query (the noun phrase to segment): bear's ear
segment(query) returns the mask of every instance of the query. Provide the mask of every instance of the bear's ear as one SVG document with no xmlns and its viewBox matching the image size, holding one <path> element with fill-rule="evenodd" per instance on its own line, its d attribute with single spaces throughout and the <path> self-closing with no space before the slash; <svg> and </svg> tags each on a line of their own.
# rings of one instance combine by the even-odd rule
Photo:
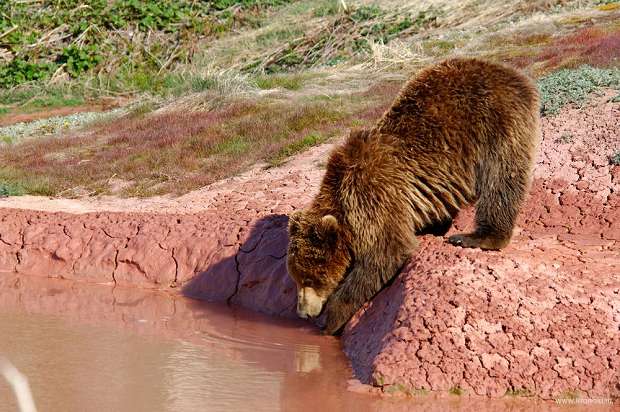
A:
<svg viewBox="0 0 620 412">
<path fill-rule="evenodd" d="M 301 228 L 301 223 L 302 211 L 296 211 L 290 215 L 289 218 L 288 228 L 290 236 L 291 235 L 293 235 L 298 234 Z"/>
<path fill-rule="evenodd" d="M 339 225 L 337 219 L 332 215 L 326 215 L 321 218 L 320 225 L 320 231 L 321 235 L 325 241 L 332 242 L 336 240 L 338 233 L 338 227 Z"/>
<path fill-rule="evenodd" d="M 366 142 L 369 140 L 370 134 L 371 131 L 369 129 L 355 128 L 350 130 L 350 137 L 351 141 L 355 141 Z"/>
</svg>

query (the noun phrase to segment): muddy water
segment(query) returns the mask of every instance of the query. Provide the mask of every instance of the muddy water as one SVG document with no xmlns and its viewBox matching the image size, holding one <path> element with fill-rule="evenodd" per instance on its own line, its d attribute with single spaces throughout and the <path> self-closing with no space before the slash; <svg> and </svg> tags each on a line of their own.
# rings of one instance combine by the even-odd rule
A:
<svg viewBox="0 0 620 412">
<path fill-rule="evenodd" d="M 353 376 L 336 338 L 319 336 L 314 328 L 298 321 L 278 321 L 247 312 L 142 290 L 115 288 L 42 278 L 19 278 L 0 273 L 0 354 L 9 359 L 28 379 L 39 411 L 159 411 L 240 410 L 264 411 L 283 410 L 307 411 L 328 410 L 496 410 L 541 410 L 541 404 L 485 401 L 480 403 L 452 396 L 447 399 L 432 399 L 428 397 L 401 399 L 351 391 L 348 380 Z M 5 382 L 0 381 L 0 411 L 16 411 L 14 396 Z"/>
<path fill-rule="evenodd" d="M 36 404 L 40 411 L 183 411 L 206 410 L 312 410 L 318 398 L 327 408 L 380 408 L 378 404 L 398 404 L 397 400 L 382 402 L 378 397 L 346 391 L 351 372 L 337 339 L 319 336 L 312 327 L 298 321 L 279 321 L 222 306 L 212 305 L 149 291 L 72 283 L 67 281 L 34 278 L 20 279 L 0 274 L 0 352 L 28 377 Z M 5 382 L 0 382 L 0 411 L 16 410 L 14 396 Z"/>
<path fill-rule="evenodd" d="M 108 410 L 182 411 L 203 410 L 245 409 L 251 405 L 254 410 L 275 410 L 283 406 L 295 407 L 299 394 L 292 396 L 293 392 L 306 390 L 318 397 L 325 387 L 323 383 L 314 391 L 316 374 L 323 367 L 321 363 L 330 358 L 337 371 L 336 376 L 346 377 L 346 364 L 327 347 L 321 347 L 313 343 L 290 339 L 290 331 L 285 328 L 271 328 L 269 336 L 243 331 L 223 335 L 210 330 L 201 330 L 191 339 L 182 338 L 176 339 L 152 337 L 119 328 L 79 324 L 54 316 L 16 312 L 2 312 L 0 316 L 0 330 L 7 331 L 0 339 L 0 352 L 9 359 L 29 378 L 36 402 L 41 410 Z M 0 402 L 6 410 L 15 409 L 10 391 L 4 386 L 0 391 Z M 334 406 L 353 404 L 359 401 L 354 396 L 347 400 L 334 399 Z M 244 322 L 237 318 L 236 322 L 240 327 Z"/>
</svg>

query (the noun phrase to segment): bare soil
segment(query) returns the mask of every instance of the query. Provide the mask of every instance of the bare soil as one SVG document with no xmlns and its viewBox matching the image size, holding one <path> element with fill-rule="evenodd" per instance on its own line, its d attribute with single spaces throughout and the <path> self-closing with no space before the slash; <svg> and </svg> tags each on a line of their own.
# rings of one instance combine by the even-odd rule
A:
<svg viewBox="0 0 620 412">
<path fill-rule="evenodd" d="M 104 101 L 75 106 L 69 106 L 54 108 L 45 108 L 34 111 L 25 111 L 19 108 L 13 109 L 0 117 L 0 127 L 20 123 L 25 123 L 37 120 L 51 118 L 49 117 L 64 116 L 72 114 L 86 112 L 98 112 L 107 111 L 119 106 L 121 102 L 115 99 L 108 101 Z"/>
</svg>

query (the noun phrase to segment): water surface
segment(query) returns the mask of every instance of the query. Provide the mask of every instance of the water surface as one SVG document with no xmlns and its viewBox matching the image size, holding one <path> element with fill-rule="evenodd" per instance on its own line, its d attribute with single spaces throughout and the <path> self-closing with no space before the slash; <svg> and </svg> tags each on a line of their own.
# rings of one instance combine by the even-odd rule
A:
<svg viewBox="0 0 620 412">
<path fill-rule="evenodd" d="M 347 391 L 347 380 L 353 376 L 336 338 L 320 336 L 314 328 L 300 321 L 276 320 L 241 310 L 138 289 L 125 289 L 40 278 L 11 278 L 7 275 L 0 282 L 0 352 L 28 377 L 36 404 L 40 411 L 155 411 L 238 410 L 268 411 L 279 410 L 312 410 L 318 398 L 326 408 L 365 408 L 382 401 L 375 396 Z M 0 382 L 0 411 L 16 411 L 14 396 L 5 382 Z"/>
</svg>

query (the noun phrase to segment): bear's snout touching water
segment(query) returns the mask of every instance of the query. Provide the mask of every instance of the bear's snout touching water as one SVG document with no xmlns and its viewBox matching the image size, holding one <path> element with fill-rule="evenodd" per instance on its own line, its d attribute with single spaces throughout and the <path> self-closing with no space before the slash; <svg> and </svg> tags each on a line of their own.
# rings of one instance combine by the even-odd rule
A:
<svg viewBox="0 0 620 412">
<path fill-rule="evenodd" d="M 529 187 L 535 152 L 539 138 L 539 100 L 536 87 L 527 77 L 511 68 L 475 59 L 452 59 L 422 70 L 406 84 L 392 105 L 372 129 L 352 131 L 348 139 L 331 153 L 319 192 L 308 209 L 292 214 L 289 223 L 288 271 L 298 286 L 298 314 L 303 317 L 319 315 L 325 305 L 326 315 L 325 333 L 335 334 L 365 302 L 373 297 L 401 268 L 417 245 L 415 234 L 440 228 L 444 234 L 461 207 L 476 203 L 476 227 L 475 232 L 451 236 L 448 241 L 458 246 L 500 250 L 510 242 L 517 215 Z"/>
</svg>

